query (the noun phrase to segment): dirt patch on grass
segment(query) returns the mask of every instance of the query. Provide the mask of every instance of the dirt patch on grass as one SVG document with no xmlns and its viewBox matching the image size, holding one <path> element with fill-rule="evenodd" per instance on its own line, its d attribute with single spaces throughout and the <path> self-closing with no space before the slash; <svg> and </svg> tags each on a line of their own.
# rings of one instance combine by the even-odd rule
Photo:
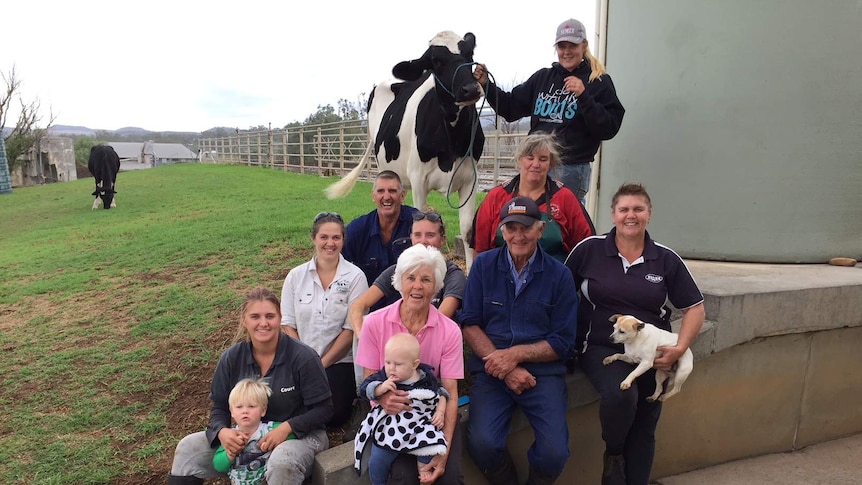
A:
<svg viewBox="0 0 862 485">
<path fill-rule="evenodd" d="M 140 302 L 149 298 L 163 286 L 182 285 L 186 288 L 209 287 L 209 276 L 186 267 L 156 270 L 111 281 L 108 290 L 88 290 L 77 293 L 64 300 L 52 295 L 27 296 L 14 304 L 0 306 L 0 330 L 6 337 L 0 345 L 0 351 L 9 354 L 21 353 L 27 339 L 48 338 L 51 344 L 44 348 L 49 353 L 85 348 L 105 348 L 127 353 L 146 347 L 146 369 L 149 374 L 146 391 L 117 389 L 116 383 L 107 379 L 89 392 L 109 397 L 120 406 L 135 406 L 142 419 L 154 409 L 165 410 L 164 427 L 146 435 L 146 442 L 116 439 L 113 443 L 120 469 L 131 470 L 146 468 L 146 472 L 124 475 L 110 482 L 116 485 L 164 484 L 170 470 L 174 446 L 184 435 L 205 429 L 210 413 L 209 390 L 218 355 L 232 343 L 237 328 L 238 308 L 219 308 L 211 330 L 198 339 L 180 332 L 155 338 L 141 338 L 134 330 L 141 323 L 131 310 Z M 262 259 L 267 269 L 261 274 L 252 274 L 251 270 L 241 272 L 236 279 L 221 286 L 227 291 L 241 295 L 259 284 L 248 285 L 247 281 L 256 281 L 278 293 L 283 280 L 292 267 L 310 257 L 309 248 L 295 248 L 285 244 L 263 248 Z M 20 382 L 16 390 L 5 395 L 11 402 L 44 391 L 45 381 Z M 341 444 L 347 425 L 342 428 L 328 430 L 331 447 Z M 24 365 L 31 365 L 30 356 L 22 356 L 8 368 L 12 374 Z M 142 449 L 144 445 L 161 449 L 142 458 Z M 59 398 L 74 399 L 81 390 L 57 390 L 70 394 Z M 208 484 L 229 485 L 228 479 L 208 480 Z M 68 413 L 61 407 L 53 407 L 52 413 Z M 212 353 L 212 358 L 201 359 L 204 350 Z M 112 429 L 103 430 L 99 433 L 113 435 Z M 211 312 L 213 308 L 202 308 L 201 312 Z M 89 368 L 83 363 L 81 372 Z M 39 337 L 40 331 L 48 334 Z"/>
<path fill-rule="evenodd" d="M 127 390 L 111 384 L 124 375 L 108 373 L 109 377 L 87 391 L 87 395 L 103 396 L 120 406 L 129 406 L 139 410 L 140 416 L 131 416 L 137 422 L 145 421 L 149 413 L 165 409 L 164 428 L 146 435 L 146 441 L 117 439 L 112 443 L 119 461 L 127 463 L 119 469 L 134 470 L 145 466 L 149 472 L 120 477 L 110 483 L 122 485 L 164 483 L 170 469 L 174 445 L 183 435 L 206 428 L 210 409 L 208 394 L 217 357 L 231 342 L 236 330 L 236 310 L 225 309 L 213 326 L 214 330 L 195 340 L 180 332 L 163 338 L 140 338 L 132 334 L 139 321 L 130 310 L 142 297 L 142 289 L 181 282 L 185 285 L 206 285 L 206 276 L 194 275 L 188 268 L 178 273 L 160 272 L 145 273 L 136 278 L 113 282 L 108 290 L 83 291 L 63 300 L 55 295 L 27 296 L 15 303 L 0 306 L 0 331 L 4 336 L 0 350 L 7 356 L 10 375 L 29 367 L 38 367 L 43 359 L 59 353 L 75 354 L 75 350 L 104 348 L 106 352 L 129 353 L 141 348 L 147 349 L 142 365 L 146 366 L 146 391 Z M 42 375 L 32 379 L 18 381 L 14 387 L 8 385 L 3 396 L 9 402 L 28 402 L 50 385 Z M 84 390 L 53 386 L 58 402 L 74 402 Z M 141 445 L 158 446 L 166 442 L 164 452 L 140 459 Z M 192 357 L 203 349 L 210 349 L 216 357 L 204 365 L 194 363 L 202 359 Z M 69 371 L 81 373 L 99 371 L 83 361 L 71 366 Z M 53 405 L 50 412 L 58 416 L 67 416 L 69 411 Z M 96 432 L 105 435 L 123 434 L 109 429 L 101 429 Z M 109 355 L 93 352 L 108 362 L 114 362 Z M 5 435 L 7 426 L 0 426 Z"/>
</svg>

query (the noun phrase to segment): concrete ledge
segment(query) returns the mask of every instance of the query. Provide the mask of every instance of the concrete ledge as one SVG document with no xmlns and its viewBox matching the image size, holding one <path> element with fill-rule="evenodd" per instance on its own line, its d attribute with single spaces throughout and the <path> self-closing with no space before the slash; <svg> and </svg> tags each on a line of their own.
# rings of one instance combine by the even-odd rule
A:
<svg viewBox="0 0 862 485">
<path fill-rule="evenodd" d="M 819 265 L 772 265 L 686 261 L 705 295 L 707 321 L 692 348 L 697 364 L 682 393 L 665 404 L 657 435 L 657 451 L 653 476 L 663 477 L 743 458 L 798 449 L 808 445 L 862 432 L 862 373 L 851 371 L 858 366 L 858 349 L 862 347 L 862 269 Z M 559 482 L 599 483 L 603 445 L 598 418 L 598 395 L 580 370 L 568 376 L 569 400 L 570 459 Z M 353 448 L 350 442 L 318 454 L 312 484 L 369 484 L 367 475 L 358 479 L 352 468 Z M 526 480 L 526 452 L 535 438 L 522 413 L 514 415 L 508 442 L 521 481 Z M 465 451 L 463 468 L 466 483 L 485 483 Z M 469 409 L 462 409 L 462 420 L 469 419 Z"/>
<path fill-rule="evenodd" d="M 862 265 L 853 268 L 824 265 L 777 265 L 686 261 L 704 294 L 707 319 L 722 323 L 717 327 L 712 352 L 714 353 L 757 338 L 862 325 Z"/>
</svg>

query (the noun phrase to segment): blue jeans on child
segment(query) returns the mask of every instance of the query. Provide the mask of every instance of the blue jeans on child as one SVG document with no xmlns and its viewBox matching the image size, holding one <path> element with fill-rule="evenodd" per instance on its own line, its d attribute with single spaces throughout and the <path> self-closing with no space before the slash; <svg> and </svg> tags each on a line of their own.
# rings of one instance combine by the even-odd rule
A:
<svg viewBox="0 0 862 485">
<path fill-rule="evenodd" d="M 383 448 L 375 444 L 372 444 L 371 454 L 369 458 L 368 467 L 372 485 L 386 485 L 388 479 L 390 474 L 391 467 L 396 458 L 401 454 L 399 452 Z M 417 456 L 417 462 L 426 464 L 431 461 L 432 456 Z"/>
</svg>

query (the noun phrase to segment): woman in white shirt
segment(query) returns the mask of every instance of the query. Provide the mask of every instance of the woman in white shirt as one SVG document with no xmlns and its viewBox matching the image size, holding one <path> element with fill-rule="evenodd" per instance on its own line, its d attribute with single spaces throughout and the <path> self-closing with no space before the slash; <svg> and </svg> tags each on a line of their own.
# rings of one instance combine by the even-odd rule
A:
<svg viewBox="0 0 862 485">
<path fill-rule="evenodd" d="M 350 304 L 368 289 L 366 276 L 359 268 L 345 259 L 341 254 L 345 238 L 345 225 L 341 216 L 333 212 L 321 212 L 314 219 L 311 233 L 315 254 L 311 260 L 291 270 L 285 279 L 281 296 L 282 327 L 288 335 L 308 345 L 319 354 L 328 378 L 334 406 L 334 414 L 327 426 L 334 427 L 343 425 L 350 417 L 356 388 L 352 352 L 353 332 L 346 318 Z"/>
</svg>

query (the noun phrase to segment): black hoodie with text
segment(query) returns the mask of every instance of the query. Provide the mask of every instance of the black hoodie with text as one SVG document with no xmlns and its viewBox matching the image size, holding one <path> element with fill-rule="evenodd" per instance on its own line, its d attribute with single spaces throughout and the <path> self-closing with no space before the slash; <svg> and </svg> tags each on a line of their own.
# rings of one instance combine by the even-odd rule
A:
<svg viewBox="0 0 862 485">
<path fill-rule="evenodd" d="M 517 86 L 507 93 L 489 81 L 487 101 L 498 114 L 510 122 L 529 116 L 531 120 L 530 133 L 541 132 L 554 133 L 561 147 L 561 164 L 579 164 L 592 162 L 601 142 L 613 138 L 619 131 L 625 111 L 617 96 L 613 82 L 607 73 L 589 83 L 591 69 L 589 61 L 585 59 L 571 72 L 555 61 L 550 68 L 543 68 L 534 73 L 527 81 Z M 585 90 L 579 97 L 564 89 L 564 79 L 572 75 L 578 76 L 584 84 Z"/>
</svg>

